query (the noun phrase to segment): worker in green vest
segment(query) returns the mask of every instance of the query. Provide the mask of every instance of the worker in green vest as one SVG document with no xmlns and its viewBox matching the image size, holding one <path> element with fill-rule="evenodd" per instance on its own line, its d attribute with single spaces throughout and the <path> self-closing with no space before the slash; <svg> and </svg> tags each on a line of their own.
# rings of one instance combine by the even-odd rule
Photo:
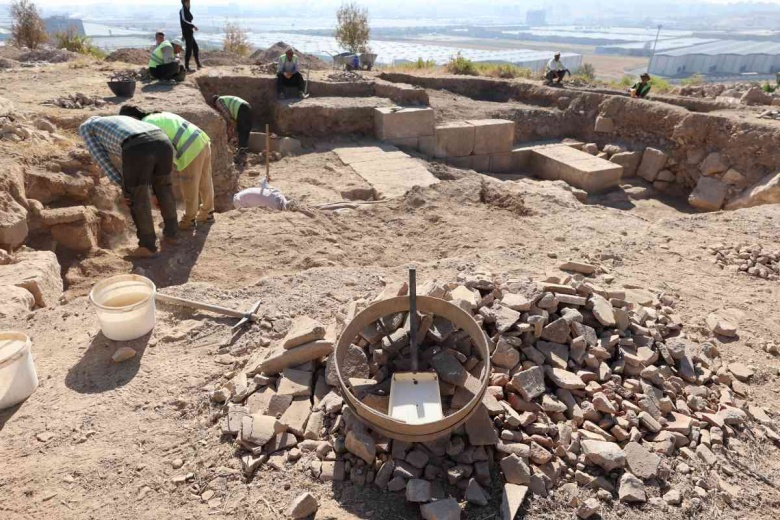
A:
<svg viewBox="0 0 780 520">
<path fill-rule="evenodd" d="M 248 148 L 248 143 L 253 121 L 252 106 L 242 98 L 234 96 L 220 96 L 214 95 L 211 99 L 211 106 L 216 109 L 225 120 L 227 124 L 228 140 L 233 141 L 237 135 L 238 143 L 238 148 L 236 158 L 236 163 L 242 163 L 245 159 Z"/>
<path fill-rule="evenodd" d="M 155 36 L 156 46 L 151 55 L 149 63 L 149 71 L 152 77 L 158 80 L 168 81 L 173 80 L 180 82 L 184 80 L 186 76 L 186 71 L 177 57 L 181 53 L 183 42 L 179 39 L 169 41 L 165 39 L 165 35 L 161 32 L 157 32 Z"/>
<path fill-rule="evenodd" d="M 178 224 L 179 229 L 186 230 L 193 229 L 197 225 L 214 222 L 214 191 L 212 174 L 211 141 L 207 134 L 195 125 L 175 114 L 167 112 L 147 112 L 135 106 L 125 105 L 120 110 L 120 115 L 132 117 L 160 128 L 169 138 L 175 150 L 174 165 L 179 174 L 178 178 L 185 209 L 184 214 Z"/>
<path fill-rule="evenodd" d="M 630 92 L 631 97 L 636 98 L 645 98 L 651 89 L 650 80 L 650 75 L 647 73 L 643 73 L 640 77 L 640 81 L 636 83 L 631 87 Z"/>
<path fill-rule="evenodd" d="M 304 97 L 305 83 L 304 79 L 300 71 L 298 57 L 292 48 L 288 48 L 285 54 L 280 56 L 277 69 L 277 94 L 280 98 L 284 99 L 284 87 L 293 87 L 297 88 L 299 97 Z"/>
</svg>

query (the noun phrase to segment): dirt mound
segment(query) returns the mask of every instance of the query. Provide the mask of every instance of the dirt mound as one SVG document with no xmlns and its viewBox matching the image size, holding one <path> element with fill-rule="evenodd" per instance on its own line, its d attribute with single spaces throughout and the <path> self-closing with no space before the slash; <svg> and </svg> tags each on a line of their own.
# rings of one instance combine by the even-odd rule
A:
<svg viewBox="0 0 780 520">
<path fill-rule="evenodd" d="M 115 51 L 108 55 L 105 59 L 105 61 L 112 62 L 122 62 L 137 65 L 148 65 L 150 54 L 148 50 L 143 49 L 123 48 Z"/>
<path fill-rule="evenodd" d="M 265 50 L 259 50 L 253 53 L 250 58 L 254 64 L 265 64 L 269 62 L 276 63 L 281 55 L 284 54 L 290 45 L 280 41 L 269 48 Z M 329 68 L 328 64 L 316 56 L 304 53 L 293 47 L 296 53 L 304 66 L 313 70 L 325 70 Z"/>
<path fill-rule="evenodd" d="M 18 61 L 11 59 L 0 57 L 0 69 L 17 68 L 20 64 Z"/>
<path fill-rule="evenodd" d="M 230 66 L 243 65 L 253 63 L 252 60 L 224 51 L 205 51 L 200 54 L 201 61 L 203 65 L 212 67 L 217 66 Z"/>
<path fill-rule="evenodd" d="M 519 193 L 515 193 L 502 191 L 495 185 L 483 183 L 480 193 L 480 202 L 493 206 L 510 211 L 521 216 L 527 216 L 533 213 L 526 207 L 523 196 Z"/>
<path fill-rule="evenodd" d="M 19 56 L 18 61 L 26 63 L 34 62 L 61 63 L 71 61 L 79 57 L 79 54 L 65 50 L 59 49 L 38 49 L 23 53 Z"/>
</svg>

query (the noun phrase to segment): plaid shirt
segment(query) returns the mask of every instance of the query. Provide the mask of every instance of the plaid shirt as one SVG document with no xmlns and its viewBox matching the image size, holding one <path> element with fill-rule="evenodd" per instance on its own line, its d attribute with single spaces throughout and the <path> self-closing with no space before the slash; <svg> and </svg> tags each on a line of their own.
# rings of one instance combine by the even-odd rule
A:
<svg viewBox="0 0 780 520">
<path fill-rule="evenodd" d="M 221 114 L 224 119 L 229 122 L 233 122 L 233 118 L 225 102 L 219 97 L 216 102 L 216 107 L 217 111 Z"/>
<path fill-rule="evenodd" d="M 147 133 L 158 132 L 164 136 L 161 130 L 153 125 L 126 116 L 110 116 L 106 117 L 92 116 L 79 127 L 79 133 L 84 140 L 91 155 L 111 181 L 121 186 L 123 185 L 121 172 L 117 170 L 110 159 L 110 155 L 122 156 L 122 145 L 128 138 Z"/>
</svg>

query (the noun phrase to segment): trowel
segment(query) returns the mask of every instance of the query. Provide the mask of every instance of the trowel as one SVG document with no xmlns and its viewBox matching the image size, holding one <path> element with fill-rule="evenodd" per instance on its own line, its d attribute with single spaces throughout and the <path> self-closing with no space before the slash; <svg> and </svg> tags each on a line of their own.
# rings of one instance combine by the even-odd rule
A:
<svg viewBox="0 0 780 520">
<path fill-rule="evenodd" d="M 423 424 L 441 420 L 443 416 L 438 374 L 434 371 L 428 372 L 419 372 L 418 346 L 417 342 L 418 322 L 416 298 L 416 270 L 413 266 L 409 271 L 410 329 L 409 333 L 410 339 L 411 372 L 404 372 L 394 373 L 392 377 L 389 405 L 389 414 L 392 418 L 410 424 Z"/>
</svg>

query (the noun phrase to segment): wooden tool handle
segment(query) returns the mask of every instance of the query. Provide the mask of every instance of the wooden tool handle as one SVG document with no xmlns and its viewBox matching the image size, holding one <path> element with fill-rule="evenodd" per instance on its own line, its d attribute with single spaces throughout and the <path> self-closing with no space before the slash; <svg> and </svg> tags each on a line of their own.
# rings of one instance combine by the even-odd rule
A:
<svg viewBox="0 0 780 520">
<path fill-rule="evenodd" d="M 242 318 L 245 316 L 245 312 L 238 311 L 215 305 L 207 304 L 186 299 L 157 293 L 155 298 L 158 302 L 182 306 L 194 309 L 209 311 L 215 313 L 233 317 Z"/>
<path fill-rule="evenodd" d="M 417 372 L 419 368 L 417 336 L 417 312 L 416 289 L 416 268 L 412 267 L 409 270 L 409 284 L 410 306 L 410 345 L 412 368 L 412 372 Z"/>
</svg>

